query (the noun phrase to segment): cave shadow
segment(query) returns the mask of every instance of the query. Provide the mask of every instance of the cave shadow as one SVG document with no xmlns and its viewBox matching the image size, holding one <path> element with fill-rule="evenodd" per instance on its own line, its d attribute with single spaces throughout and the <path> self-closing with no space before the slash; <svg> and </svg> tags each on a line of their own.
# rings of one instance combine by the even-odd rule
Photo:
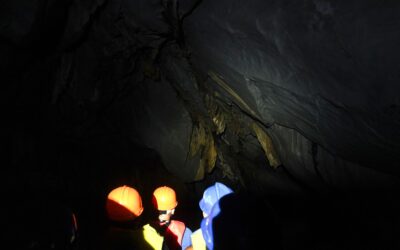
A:
<svg viewBox="0 0 400 250">
<path fill-rule="evenodd" d="M 285 249 L 400 249 L 400 240 L 398 236 L 400 233 L 400 206 L 399 202 L 400 193 L 396 190 L 344 190 L 326 193 L 316 194 L 305 197 L 292 196 L 286 195 L 268 197 L 278 215 L 282 230 L 283 243 Z"/>
</svg>

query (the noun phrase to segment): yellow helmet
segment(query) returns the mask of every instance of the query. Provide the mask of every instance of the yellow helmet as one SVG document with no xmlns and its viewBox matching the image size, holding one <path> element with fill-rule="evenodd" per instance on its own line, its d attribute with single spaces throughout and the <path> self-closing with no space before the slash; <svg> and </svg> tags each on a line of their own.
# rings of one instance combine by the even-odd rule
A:
<svg viewBox="0 0 400 250">
<path fill-rule="evenodd" d="M 143 211 L 142 200 L 140 194 L 133 188 L 123 185 L 125 186 L 118 187 L 112 190 L 108 195 L 106 206 L 108 216 L 111 220 L 120 221 L 126 221 L 131 220 L 141 215 Z"/>
<path fill-rule="evenodd" d="M 157 188 L 153 193 L 153 200 L 155 207 L 159 210 L 170 210 L 174 209 L 177 205 L 178 203 L 176 199 L 176 195 L 175 191 L 171 188 L 166 186 L 164 186 Z"/>
</svg>

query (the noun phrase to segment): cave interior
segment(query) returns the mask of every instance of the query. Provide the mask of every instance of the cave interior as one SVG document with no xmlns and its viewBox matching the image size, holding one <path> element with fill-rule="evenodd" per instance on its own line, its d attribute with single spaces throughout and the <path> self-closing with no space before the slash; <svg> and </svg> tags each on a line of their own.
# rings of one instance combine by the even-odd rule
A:
<svg viewBox="0 0 400 250">
<path fill-rule="evenodd" d="M 67 206 L 77 216 L 80 249 L 98 249 L 98 241 L 107 226 L 105 199 L 110 190 L 121 185 L 131 185 L 141 193 L 145 207 L 144 218 L 150 218 L 151 194 L 156 187 L 167 184 L 176 190 L 179 202 L 175 216 L 193 230 L 199 229 L 202 216 L 198 203 L 205 189 L 218 181 L 271 207 L 277 222 L 276 229 L 281 235 L 283 249 L 400 249 L 400 179 L 400 32 L 400 1 L 349 0 L 345 1 L 321 0 L 248 0 L 184 0 L 28 0 L 10 1 L 0 3 L 0 70 L 3 89 L 2 169 L 7 238 L 16 249 L 30 249 L 60 230 L 59 213 Z M 258 243 L 268 249 L 268 235 Z"/>
</svg>

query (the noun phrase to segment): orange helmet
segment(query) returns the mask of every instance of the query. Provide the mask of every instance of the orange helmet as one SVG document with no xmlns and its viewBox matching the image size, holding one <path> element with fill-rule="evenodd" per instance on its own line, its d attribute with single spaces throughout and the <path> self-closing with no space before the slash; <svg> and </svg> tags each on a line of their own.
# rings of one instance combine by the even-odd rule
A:
<svg viewBox="0 0 400 250">
<path fill-rule="evenodd" d="M 176 195 L 175 191 L 171 188 L 166 186 L 164 186 L 157 188 L 153 193 L 153 200 L 155 207 L 159 210 L 170 210 L 174 209 L 177 205 L 178 203 L 176 199 Z"/>
<path fill-rule="evenodd" d="M 112 190 L 108 195 L 106 206 L 108 216 L 111 220 L 118 221 L 126 221 L 131 220 L 141 215 L 143 211 L 142 200 L 140 194 L 133 188 L 123 185 L 125 186 L 118 187 Z"/>
</svg>

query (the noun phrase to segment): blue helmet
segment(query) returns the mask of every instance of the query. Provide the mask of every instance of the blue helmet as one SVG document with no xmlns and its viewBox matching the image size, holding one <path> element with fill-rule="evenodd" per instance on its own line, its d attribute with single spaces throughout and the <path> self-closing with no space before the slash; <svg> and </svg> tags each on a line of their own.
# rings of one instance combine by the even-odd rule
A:
<svg viewBox="0 0 400 250">
<path fill-rule="evenodd" d="M 210 211 L 210 214 L 201 221 L 201 229 L 207 248 L 208 249 L 213 250 L 214 244 L 212 224 L 214 217 L 218 216 L 221 210 L 220 209 L 219 202 L 217 201 Z"/>
<path fill-rule="evenodd" d="M 222 183 L 217 182 L 212 186 L 208 187 L 204 192 L 203 194 L 203 198 L 200 200 L 199 205 L 201 209 L 205 214 L 209 215 L 211 211 L 211 209 L 219 200 L 219 199 L 228 194 L 233 193 L 233 191 Z"/>
</svg>

